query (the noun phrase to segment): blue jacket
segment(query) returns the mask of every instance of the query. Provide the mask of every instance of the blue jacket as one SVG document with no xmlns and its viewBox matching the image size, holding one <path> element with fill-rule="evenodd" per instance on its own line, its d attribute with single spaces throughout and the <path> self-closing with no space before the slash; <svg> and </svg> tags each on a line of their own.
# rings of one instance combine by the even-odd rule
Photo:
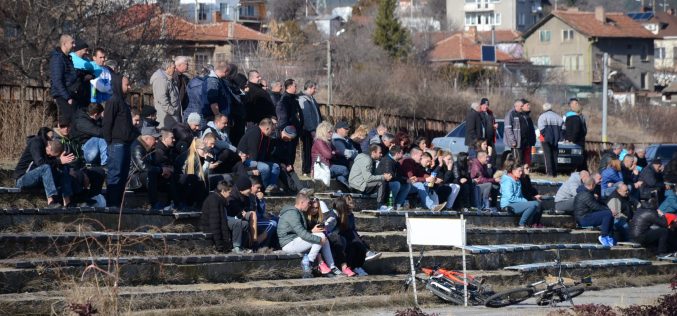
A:
<svg viewBox="0 0 677 316">
<path fill-rule="evenodd" d="M 184 121 L 186 120 L 191 113 L 195 113 L 202 114 L 203 104 L 203 89 L 202 87 L 206 77 L 196 76 L 188 82 L 187 89 L 187 93 L 189 101 L 183 115 Z"/>
<path fill-rule="evenodd" d="M 602 191 L 603 191 L 608 188 L 609 188 L 609 183 L 613 184 L 624 181 L 620 172 L 610 167 L 606 167 L 602 172 L 601 174 L 602 178 L 601 183 Z"/>
<path fill-rule="evenodd" d="M 661 205 L 660 204 L 659 210 L 660 210 L 665 213 L 677 213 L 677 196 L 674 191 L 675 190 L 666 190 L 665 195 L 665 199 Z"/>
<path fill-rule="evenodd" d="M 203 82 L 202 87 L 202 114 L 207 117 L 213 117 L 214 115 L 211 109 L 210 105 L 214 103 L 218 103 L 219 112 L 229 117 L 231 108 L 229 99 L 230 93 L 229 88 L 225 85 L 224 81 L 218 78 L 213 71 Z"/>
<path fill-rule="evenodd" d="M 94 77 L 98 77 L 101 74 L 102 70 L 101 66 L 90 60 L 87 60 L 78 56 L 78 55 L 71 51 L 70 56 L 75 69 L 83 70 L 89 73 L 94 75 Z"/>
<path fill-rule="evenodd" d="M 500 188 L 501 194 L 500 205 L 502 208 L 508 206 L 509 204 L 521 202 L 527 202 L 527 199 L 523 197 L 522 192 L 521 185 L 520 181 L 514 180 L 511 176 L 507 175 L 502 175 L 500 183 Z"/>
<path fill-rule="evenodd" d="M 538 128 L 545 141 L 546 142 L 551 145 L 557 145 L 562 138 L 562 131 L 563 121 L 561 117 L 557 114 L 551 110 L 549 110 L 544 112 L 539 116 L 538 121 Z"/>
<path fill-rule="evenodd" d="M 50 56 L 50 89 L 52 97 L 60 97 L 66 100 L 73 98 L 69 89 L 69 87 L 75 84 L 78 78 L 72 61 L 70 56 L 64 53 L 57 47 L 52 52 Z"/>
</svg>

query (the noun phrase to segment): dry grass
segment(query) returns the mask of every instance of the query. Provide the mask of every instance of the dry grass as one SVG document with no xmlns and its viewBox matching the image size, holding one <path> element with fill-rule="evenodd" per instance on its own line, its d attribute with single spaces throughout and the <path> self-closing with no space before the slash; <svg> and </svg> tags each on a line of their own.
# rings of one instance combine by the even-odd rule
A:
<svg viewBox="0 0 677 316">
<path fill-rule="evenodd" d="M 55 107 L 52 103 L 46 103 L 38 102 L 34 103 L 28 102 L 22 102 L 2 101 L 0 104 L 0 139 L 4 140 L 0 144 L 0 158 L 9 160 L 16 161 L 26 145 L 26 138 L 36 133 L 41 126 L 52 126 L 52 122 L 54 121 Z"/>
<path fill-rule="evenodd" d="M 55 234 L 70 232 L 87 232 L 100 231 L 95 228 L 93 221 L 85 219 L 79 219 L 73 222 L 68 223 L 47 221 L 41 221 L 33 218 L 32 220 L 11 226 L 0 232 L 5 233 L 18 233 L 41 232 Z"/>
</svg>

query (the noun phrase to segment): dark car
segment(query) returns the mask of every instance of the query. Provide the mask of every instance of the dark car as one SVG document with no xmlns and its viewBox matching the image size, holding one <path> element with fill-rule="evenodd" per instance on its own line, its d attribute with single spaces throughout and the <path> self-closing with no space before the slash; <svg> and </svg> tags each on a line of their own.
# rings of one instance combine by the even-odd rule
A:
<svg viewBox="0 0 677 316">
<path fill-rule="evenodd" d="M 646 148 L 645 155 L 646 158 L 649 162 L 657 158 L 661 159 L 662 165 L 665 166 L 673 157 L 677 151 L 677 144 L 654 144 L 656 145 L 651 145 Z"/>
<path fill-rule="evenodd" d="M 467 152 L 468 148 L 465 144 L 465 122 L 462 122 L 448 134 L 446 136 L 433 139 L 432 143 L 434 147 L 440 148 L 452 152 L 455 156 L 460 152 Z M 557 164 L 558 171 L 568 171 L 575 170 L 578 165 L 582 162 L 583 158 L 582 148 L 575 144 L 567 142 L 559 142 L 559 152 Z M 496 165 L 501 166 L 510 151 L 505 151 L 505 147 L 503 137 L 504 124 L 503 119 L 497 119 L 498 127 L 497 132 L 496 147 L 495 149 L 499 159 Z M 538 137 L 539 131 L 535 130 L 537 142 L 532 149 L 532 170 L 545 171 L 544 157 L 542 147 Z"/>
</svg>

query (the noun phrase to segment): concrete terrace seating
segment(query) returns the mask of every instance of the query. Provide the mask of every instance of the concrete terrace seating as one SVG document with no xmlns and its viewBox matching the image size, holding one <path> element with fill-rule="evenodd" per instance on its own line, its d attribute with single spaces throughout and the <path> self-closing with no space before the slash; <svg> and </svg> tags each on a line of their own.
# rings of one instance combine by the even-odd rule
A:
<svg viewBox="0 0 677 316">
<path fill-rule="evenodd" d="M 50 314 L 53 308 L 64 308 L 67 299 L 60 285 L 64 279 L 80 280 L 86 268 L 93 266 L 109 271 L 119 265 L 120 303 L 136 313 L 156 309 L 167 309 L 180 316 L 198 308 L 208 310 L 213 314 L 246 312 L 247 305 L 237 298 L 253 294 L 258 301 L 256 314 L 269 313 L 291 315 L 340 311 L 346 314 L 361 303 L 372 307 L 410 304 L 410 300 L 399 295 L 403 281 L 409 270 L 404 215 L 419 217 L 456 218 L 463 214 L 468 224 L 467 266 L 471 273 L 482 277 L 496 290 L 511 288 L 546 276 L 558 249 L 570 276 L 592 275 L 593 279 L 609 280 L 599 287 L 628 284 L 639 285 L 667 281 L 677 270 L 677 261 L 662 261 L 646 249 L 636 245 L 625 245 L 609 248 L 598 244 L 596 231 L 577 229 L 572 215 L 545 212 L 541 221 L 547 228 L 516 228 L 517 217 L 507 213 L 490 214 L 478 212 L 408 210 L 377 213 L 375 198 L 351 193 L 357 205 L 356 223 L 361 234 L 373 250 L 382 252 L 382 258 L 365 263 L 364 269 L 371 274 L 366 277 L 301 279 L 300 256 L 279 251 L 247 254 L 215 253 L 207 234 L 199 231 L 200 211 L 153 211 L 143 208 L 145 193 L 129 193 L 127 206 L 122 209 L 88 207 L 45 209 L 43 192 L 22 192 L 13 188 L 0 188 L 0 305 L 7 314 L 21 314 L 28 310 L 37 314 Z M 453 269 L 461 269 L 462 250 L 442 247 L 426 247 L 422 262 L 424 266 L 438 265 Z M 267 196 L 267 210 L 274 214 L 293 202 L 293 197 Z M 553 195 L 558 183 L 533 181 L 541 193 Z M 321 186 L 316 186 L 316 196 L 329 203 L 333 194 Z M 420 295 L 423 303 L 439 303 L 424 290 Z M 119 242 L 123 245 L 120 254 L 107 248 Z M 87 272 L 84 281 L 93 281 L 93 272 Z M 325 287 L 332 291 L 317 291 Z"/>
</svg>

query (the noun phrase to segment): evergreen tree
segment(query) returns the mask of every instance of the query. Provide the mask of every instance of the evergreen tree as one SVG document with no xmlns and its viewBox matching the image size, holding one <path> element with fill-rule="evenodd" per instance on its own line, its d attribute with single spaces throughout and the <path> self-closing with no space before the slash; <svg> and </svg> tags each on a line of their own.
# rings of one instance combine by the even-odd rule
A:
<svg viewBox="0 0 677 316">
<path fill-rule="evenodd" d="M 391 57 L 398 58 L 406 58 L 409 52 L 411 44 L 408 32 L 400 23 L 396 16 L 395 16 L 396 0 L 380 0 L 377 17 L 375 21 L 376 27 L 373 36 L 374 43 L 386 50 Z"/>
</svg>

